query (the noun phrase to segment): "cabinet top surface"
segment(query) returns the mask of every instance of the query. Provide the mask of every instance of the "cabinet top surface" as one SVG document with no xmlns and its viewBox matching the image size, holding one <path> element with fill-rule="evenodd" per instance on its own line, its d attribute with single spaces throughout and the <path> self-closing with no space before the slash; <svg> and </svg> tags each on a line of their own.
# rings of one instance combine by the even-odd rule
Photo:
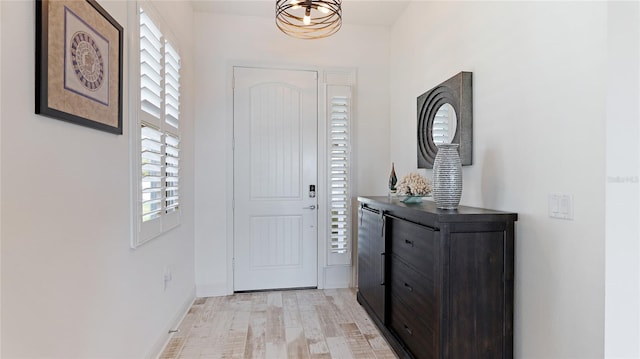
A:
<svg viewBox="0 0 640 359">
<path fill-rule="evenodd" d="M 457 210 L 448 210 L 438 209 L 434 201 L 426 200 L 419 203 L 412 203 L 408 204 L 402 202 L 396 198 L 392 198 L 388 196 L 367 196 L 365 197 L 358 197 L 358 202 L 380 207 L 384 210 L 390 210 L 406 211 L 408 210 L 421 212 L 426 215 L 437 217 L 439 222 L 458 222 L 462 220 L 466 221 L 475 219 L 480 220 L 486 220 L 491 218 L 502 221 L 517 221 L 517 213 L 505 212 L 487 209 L 463 206 L 459 206 Z"/>
</svg>

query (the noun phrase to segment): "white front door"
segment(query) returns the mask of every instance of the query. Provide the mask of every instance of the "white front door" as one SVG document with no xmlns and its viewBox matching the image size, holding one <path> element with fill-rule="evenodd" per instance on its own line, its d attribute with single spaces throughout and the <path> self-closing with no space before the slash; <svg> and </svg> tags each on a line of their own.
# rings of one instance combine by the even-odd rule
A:
<svg viewBox="0 0 640 359">
<path fill-rule="evenodd" d="M 312 190 L 317 184 L 317 72 L 234 67 L 234 291 L 283 288 L 317 287 L 317 197 Z"/>
</svg>

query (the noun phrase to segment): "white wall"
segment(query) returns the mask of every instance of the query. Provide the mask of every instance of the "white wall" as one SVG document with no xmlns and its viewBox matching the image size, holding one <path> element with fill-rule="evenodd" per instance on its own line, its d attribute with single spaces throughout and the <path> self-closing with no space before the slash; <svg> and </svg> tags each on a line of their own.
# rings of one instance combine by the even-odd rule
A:
<svg viewBox="0 0 640 359">
<path fill-rule="evenodd" d="M 473 71 L 474 152 L 473 165 L 465 168 L 462 204 L 519 212 L 519 219 L 516 225 L 515 330 L 515 358 L 601 358 L 604 354 L 604 237 L 605 117 L 607 6 L 605 2 L 415 2 L 410 4 L 391 31 L 391 156 L 399 176 L 416 168 L 416 97 L 459 71 Z M 550 219 L 547 214 L 547 197 L 552 191 L 574 195 L 575 217 L 573 221 Z"/>
<path fill-rule="evenodd" d="M 639 242 L 640 194 L 638 181 L 640 160 L 639 132 L 640 111 L 639 107 L 640 89 L 640 5 L 636 2 L 608 2 L 608 65 L 606 143 L 606 236 L 605 357 L 610 358 L 640 358 L 640 246 Z"/>
<path fill-rule="evenodd" d="M 278 31 L 273 19 L 267 18 L 200 13 L 195 15 L 196 50 L 197 96 L 196 125 L 196 280 L 198 296 L 228 294 L 232 289 L 228 260 L 227 235 L 230 229 L 227 216 L 228 182 L 232 181 L 229 155 L 231 150 L 229 137 L 231 124 L 230 69 L 233 64 L 249 64 L 266 66 L 315 67 L 357 67 L 358 85 L 356 96 L 355 150 L 356 182 L 358 194 L 384 194 L 390 165 L 388 157 L 389 101 L 389 29 L 382 27 L 345 25 L 336 35 L 323 40 L 306 41 L 290 38 Z"/>
<path fill-rule="evenodd" d="M 2 158 L 2 130 L 2 86 L 0 86 L 0 158 Z M 2 46 L 0 46 L 0 80 L 0 84 L 3 83 L 2 70 Z M 0 219 L 0 250 L 0 254 L 2 253 L 2 221 Z M 0 198 L 2 198 L 2 167 L 0 164 Z M 2 308 L 2 279 L 0 274 L 0 308 Z M 0 356 L 2 352 L 2 328 L 0 324 Z M 2 7 L 0 4 L 0 19 L 2 19 Z M 2 32 L 0 32 L 0 45 L 2 44 Z M 2 218 L 2 207 L 0 204 L 0 218 Z M 0 268 L 2 268 L 2 260 L 1 254 L 0 256 Z M 1 312 L 0 314 L 0 322 L 1 324 Z"/>
<path fill-rule="evenodd" d="M 194 296 L 193 145 L 194 141 L 192 27 L 192 12 L 189 4 L 178 2 L 160 2 L 157 7 L 174 28 L 183 52 L 184 70 L 183 125 L 183 224 L 171 232 L 135 250 L 130 249 L 130 199 L 129 128 L 126 53 L 125 49 L 124 134 L 120 136 L 87 128 L 34 114 L 34 1 L 2 1 L 1 38 L 1 126 L 2 302 L 2 358 L 87 358 L 91 357 L 140 358 L 156 355 L 167 338 L 167 329 L 173 325 Z M 99 1 L 120 24 L 127 27 L 127 1 Z M 162 275 L 165 265 L 173 268 L 173 279 L 164 291 Z"/>
</svg>

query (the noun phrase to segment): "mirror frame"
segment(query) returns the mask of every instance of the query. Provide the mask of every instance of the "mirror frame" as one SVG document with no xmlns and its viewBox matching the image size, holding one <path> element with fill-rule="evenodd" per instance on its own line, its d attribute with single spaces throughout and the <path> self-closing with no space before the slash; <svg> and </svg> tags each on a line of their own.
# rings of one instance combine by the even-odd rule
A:
<svg viewBox="0 0 640 359">
<path fill-rule="evenodd" d="M 457 143 L 462 165 L 472 165 L 472 72 L 461 72 L 417 97 L 417 113 L 418 125 L 417 134 L 418 144 L 417 152 L 418 168 L 432 169 L 437 151 L 437 147 L 433 141 L 432 133 L 433 123 L 437 110 L 446 103 L 450 103 L 456 112 L 457 122 L 456 131 L 452 143 Z"/>
</svg>

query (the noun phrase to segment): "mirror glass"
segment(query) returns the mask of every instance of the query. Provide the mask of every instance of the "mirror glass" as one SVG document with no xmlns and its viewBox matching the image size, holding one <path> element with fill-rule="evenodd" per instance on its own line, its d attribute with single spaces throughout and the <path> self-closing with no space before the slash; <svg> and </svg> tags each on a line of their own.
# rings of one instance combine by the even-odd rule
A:
<svg viewBox="0 0 640 359">
<path fill-rule="evenodd" d="M 454 107 L 449 103 L 445 103 L 439 107 L 434 117 L 432 131 L 432 139 L 435 144 L 448 144 L 452 142 L 456 132 L 457 124 L 457 119 Z"/>
</svg>

